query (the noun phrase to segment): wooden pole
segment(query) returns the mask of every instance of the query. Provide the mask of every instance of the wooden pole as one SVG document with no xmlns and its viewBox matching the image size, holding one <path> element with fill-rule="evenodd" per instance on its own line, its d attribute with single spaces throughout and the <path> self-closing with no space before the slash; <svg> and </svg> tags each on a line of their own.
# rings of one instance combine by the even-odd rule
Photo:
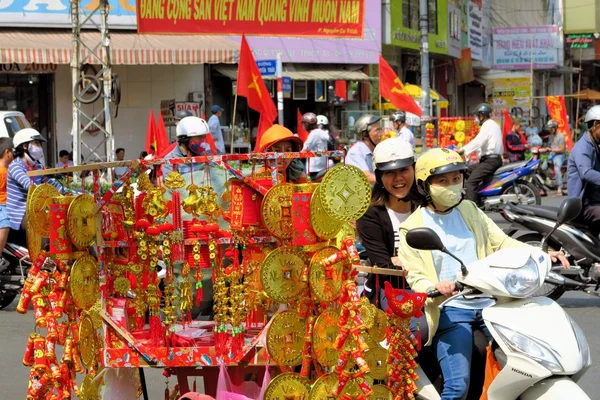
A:
<svg viewBox="0 0 600 400">
<path fill-rule="evenodd" d="M 580 48 L 579 67 L 580 68 L 578 80 L 578 86 L 577 93 L 579 93 L 581 89 L 582 68 L 582 48 Z M 574 128 L 578 130 L 579 120 L 579 114 L 580 96 L 577 96 L 576 109 L 576 118 L 574 122 Z"/>
<path fill-rule="evenodd" d="M 533 52 L 534 38 L 533 35 L 531 39 L 530 52 L 530 71 L 531 75 L 530 98 L 530 109 L 529 114 L 530 112 L 529 118 L 531 122 L 533 115 L 533 102 L 535 93 L 534 90 L 534 63 Z"/>
<path fill-rule="evenodd" d="M 231 138 L 231 143 L 230 154 L 234 154 L 235 126 L 236 117 L 237 111 L 237 101 L 238 99 L 237 88 L 236 91 L 234 102 L 233 115 L 232 119 Z"/>
</svg>

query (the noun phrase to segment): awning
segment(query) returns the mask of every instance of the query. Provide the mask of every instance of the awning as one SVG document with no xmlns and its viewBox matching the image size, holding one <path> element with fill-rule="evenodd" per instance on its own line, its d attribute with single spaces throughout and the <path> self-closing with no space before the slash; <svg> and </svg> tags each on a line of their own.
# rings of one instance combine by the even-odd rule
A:
<svg viewBox="0 0 600 400">
<path fill-rule="evenodd" d="M 406 84 L 404 87 L 407 93 L 412 97 L 416 99 L 422 99 L 422 91 L 421 87 L 413 84 Z M 430 89 L 430 98 L 436 101 L 437 105 L 441 108 L 448 108 L 449 104 L 448 100 L 446 99 L 433 89 Z"/>
<path fill-rule="evenodd" d="M 239 51 L 239 44 L 225 37 L 219 36 L 187 35 L 139 35 L 134 32 L 111 32 L 111 63 L 116 64 L 131 65 L 225 63 L 236 63 Z M 71 31 L 51 29 L 41 30 L 13 30 L 5 29 L 0 32 L 0 63 L 41 64 L 69 64 L 72 51 L 72 36 Z M 81 36 L 87 45 L 95 46 L 100 40 L 100 33 L 96 31 L 84 31 Z M 90 51 L 82 47 L 82 60 L 86 59 Z M 88 62 L 94 64 L 99 64 L 96 59 L 90 58 Z"/>
<path fill-rule="evenodd" d="M 475 76 L 474 79 L 475 82 L 477 82 L 483 86 L 484 86 L 485 90 L 485 92 L 489 95 L 491 95 L 493 87 L 493 83 L 491 80 L 487 79 L 477 76 Z"/>
<path fill-rule="evenodd" d="M 299 70 L 296 66 L 293 71 L 287 70 L 284 64 L 282 75 L 290 78 L 293 80 L 326 80 L 330 81 L 337 80 L 360 81 L 367 81 L 379 78 L 372 78 L 361 71 L 355 70 L 333 69 L 313 69 Z M 233 80 L 237 79 L 237 65 L 220 65 L 215 67 L 214 67 L 216 71 Z M 263 79 L 268 80 L 273 80 L 277 78 L 274 76 L 263 76 Z"/>
<path fill-rule="evenodd" d="M 584 89 L 580 91 L 575 93 L 574 93 L 572 97 L 578 98 L 581 100 L 591 100 L 596 101 L 600 100 L 600 92 L 590 89 Z"/>
</svg>

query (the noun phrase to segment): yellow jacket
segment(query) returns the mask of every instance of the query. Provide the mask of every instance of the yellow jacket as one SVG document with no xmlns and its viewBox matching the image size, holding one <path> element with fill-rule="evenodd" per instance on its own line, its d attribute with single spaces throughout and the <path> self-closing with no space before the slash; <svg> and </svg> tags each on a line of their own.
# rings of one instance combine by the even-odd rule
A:
<svg viewBox="0 0 600 400">
<path fill-rule="evenodd" d="M 414 292 L 426 292 L 433 289 L 435 285 L 439 282 L 435 268 L 431 251 L 414 250 L 406 242 L 406 235 L 409 230 L 424 226 L 420 207 L 408 217 L 400 227 L 400 245 L 399 254 L 403 267 L 407 272 L 407 281 Z M 478 258 L 481 259 L 503 248 L 518 247 L 527 247 L 529 246 L 509 237 L 488 217 L 473 202 L 464 200 L 456 208 L 461 214 L 467 226 L 474 236 L 476 243 Z M 426 345 L 430 345 L 438 327 L 440 312 L 438 306 L 446 297 L 439 297 L 435 299 L 428 299 L 425 306 L 425 314 L 429 329 L 429 335 Z"/>
</svg>

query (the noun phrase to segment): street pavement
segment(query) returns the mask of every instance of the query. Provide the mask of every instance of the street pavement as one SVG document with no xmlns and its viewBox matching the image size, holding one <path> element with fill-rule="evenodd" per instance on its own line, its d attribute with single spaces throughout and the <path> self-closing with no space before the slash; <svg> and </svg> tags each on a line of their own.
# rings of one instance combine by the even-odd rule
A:
<svg viewBox="0 0 600 400">
<path fill-rule="evenodd" d="M 22 365 L 22 358 L 28 336 L 34 329 L 34 322 L 32 313 L 25 315 L 18 314 L 15 310 L 16 301 L 6 309 L 0 311 L 0 336 L 1 340 L 0 377 L 0 399 L 5 400 L 22 399 L 26 396 L 29 369 Z M 600 337 L 595 334 L 600 332 L 600 298 L 580 293 L 570 293 L 564 295 L 559 302 L 569 314 L 582 328 L 586 334 L 591 350 L 593 365 L 580 382 L 581 386 L 592 399 L 597 398 L 600 391 L 600 382 L 598 378 L 600 374 Z M 161 370 L 156 370 L 145 369 L 146 379 L 150 399 L 155 400 L 163 399 L 165 385 Z M 563 198 L 549 197 L 544 199 L 543 204 L 557 206 Z M 503 228 L 507 226 L 500 214 L 491 214 L 492 219 Z M 171 389 L 175 383 L 175 379 L 171 377 Z M 199 380 L 197 388 L 201 387 Z"/>
</svg>

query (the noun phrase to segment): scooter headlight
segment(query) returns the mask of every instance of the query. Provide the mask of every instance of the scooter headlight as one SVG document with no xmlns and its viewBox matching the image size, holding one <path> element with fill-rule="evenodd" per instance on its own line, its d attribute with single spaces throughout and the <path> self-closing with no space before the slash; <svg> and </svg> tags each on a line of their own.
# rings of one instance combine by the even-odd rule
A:
<svg viewBox="0 0 600 400">
<path fill-rule="evenodd" d="M 563 368 L 554 353 L 547 344 L 542 343 L 506 327 L 497 324 L 493 324 L 494 330 L 495 328 L 504 342 L 511 350 L 534 360 L 543 366 L 551 372 L 555 374 L 563 372 Z"/>
<path fill-rule="evenodd" d="M 572 329 L 575 335 L 580 352 L 582 359 L 586 366 L 591 364 L 591 358 L 589 345 L 583 331 L 580 327 L 569 315 L 565 313 L 572 326 Z"/>
<path fill-rule="evenodd" d="M 538 265 L 530 256 L 526 263 L 519 268 L 509 268 L 493 267 L 491 268 L 494 272 L 496 276 L 504 286 L 511 296 L 518 297 L 527 297 L 534 293 L 540 286 Z"/>
</svg>

